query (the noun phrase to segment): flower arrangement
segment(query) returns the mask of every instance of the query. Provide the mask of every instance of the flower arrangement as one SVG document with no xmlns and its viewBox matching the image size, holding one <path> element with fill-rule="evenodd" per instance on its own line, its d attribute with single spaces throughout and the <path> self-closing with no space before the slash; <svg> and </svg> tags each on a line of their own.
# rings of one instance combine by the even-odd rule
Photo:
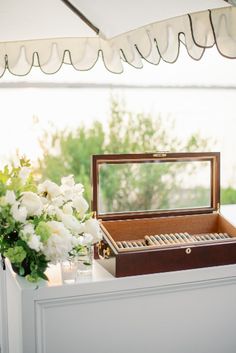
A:
<svg viewBox="0 0 236 353">
<path fill-rule="evenodd" d="M 76 184 L 72 175 L 61 178 L 61 186 L 49 180 L 47 180 L 38 185 L 33 177 L 29 161 L 25 159 L 21 159 L 18 166 L 14 166 L 10 168 L 6 165 L 0 173 L 0 252 L 3 257 L 7 257 L 10 261 L 14 270 L 20 275 L 25 277 L 30 281 L 35 282 L 42 278 L 48 280 L 44 273 L 49 263 L 56 263 L 65 259 L 70 255 L 74 254 L 84 246 L 95 243 L 99 240 L 101 236 L 98 221 L 93 218 L 93 214 L 88 212 L 89 205 L 83 196 L 84 188 L 82 184 Z"/>
</svg>

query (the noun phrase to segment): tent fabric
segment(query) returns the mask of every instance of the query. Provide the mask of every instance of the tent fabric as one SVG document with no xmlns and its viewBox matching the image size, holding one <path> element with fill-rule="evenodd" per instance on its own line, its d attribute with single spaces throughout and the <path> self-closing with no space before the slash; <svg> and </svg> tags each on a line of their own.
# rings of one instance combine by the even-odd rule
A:
<svg viewBox="0 0 236 353">
<path fill-rule="evenodd" d="M 96 2 L 87 0 L 69 0 L 70 3 L 75 6 L 76 9 L 81 11 L 85 16 L 88 19 L 99 29 L 101 34 L 107 39 L 111 39 L 117 36 L 145 26 L 154 23 L 181 16 L 190 13 L 194 13 L 211 9 L 224 7 L 229 5 L 225 2 L 221 0 L 165 0 L 130 0 L 126 1 L 118 0 L 100 0 Z"/>
<path fill-rule="evenodd" d="M 170 19 L 151 23 L 108 39 L 100 36 L 94 35 L 76 37 L 47 38 L 43 39 L 35 38 L 31 40 L 10 40 L 0 42 L 0 77 L 8 70 L 15 75 L 24 75 L 28 74 L 33 66 L 39 66 L 44 73 L 51 74 L 57 72 L 63 63 L 70 64 L 77 70 L 89 70 L 94 66 L 99 57 L 102 57 L 105 67 L 110 71 L 114 73 L 122 73 L 124 61 L 137 68 L 142 68 L 144 59 L 153 64 L 158 64 L 161 59 L 171 64 L 177 60 L 181 42 L 186 48 L 188 53 L 193 59 L 198 60 L 202 57 L 205 49 L 216 45 L 220 54 L 229 58 L 236 58 L 236 8 L 231 6 L 225 7 L 178 16 Z"/>
</svg>

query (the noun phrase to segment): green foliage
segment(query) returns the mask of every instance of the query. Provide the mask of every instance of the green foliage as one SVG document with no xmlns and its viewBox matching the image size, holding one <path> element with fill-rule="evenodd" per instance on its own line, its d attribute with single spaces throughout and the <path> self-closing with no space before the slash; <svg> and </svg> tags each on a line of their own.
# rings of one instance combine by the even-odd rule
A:
<svg viewBox="0 0 236 353">
<path fill-rule="evenodd" d="M 40 238 L 42 242 L 42 243 L 46 243 L 49 238 L 51 235 L 51 231 L 47 223 L 42 221 L 36 226 L 35 231 L 35 232 L 39 237 L 40 235 Z"/>
<path fill-rule="evenodd" d="M 26 257 L 26 252 L 22 246 L 16 246 L 12 248 L 10 248 L 4 252 L 4 256 L 9 258 L 9 260 L 13 263 L 18 263 L 18 264 L 22 262 Z"/>
<path fill-rule="evenodd" d="M 29 160 L 25 158 L 21 158 L 19 161 L 19 165 L 15 166 L 13 162 L 10 170 L 8 166 L 4 167 L 2 171 L 0 171 L 0 197 L 4 195 L 7 189 L 10 190 L 17 190 L 16 195 L 18 197 L 22 191 L 35 191 L 35 186 L 32 175 L 28 176 L 26 181 L 23 185 L 22 180 L 20 173 L 23 167 L 24 168 L 29 168 L 30 166 L 30 162 Z"/>
<path fill-rule="evenodd" d="M 85 194 L 86 196 L 90 195 L 90 155 L 95 154 L 104 153 L 104 144 L 105 134 L 101 123 L 95 122 L 91 128 L 87 129 L 83 126 L 74 131 L 57 131 L 51 135 L 45 133 L 41 142 L 41 146 L 43 150 L 43 158 L 39 160 L 39 169 L 38 171 L 44 179 L 47 178 L 52 180 L 57 183 L 59 183 L 62 176 L 73 174 L 76 182 L 82 183 L 85 187 Z M 56 153 L 51 153 L 51 151 L 55 150 L 59 144 L 59 151 Z"/>
<path fill-rule="evenodd" d="M 80 125 L 76 130 L 72 131 L 65 130 L 61 131 L 56 131 L 50 135 L 47 131 L 41 141 L 41 145 L 43 152 L 43 156 L 39 161 L 38 173 L 44 178 L 49 178 L 58 183 L 62 175 L 73 174 L 76 180 L 84 184 L 86 198 L 91 198 L 90 171 L 91 155 L 95 154 L 116 153 L 133 153 L 163 151 L 202 151 L 207 149 L 208 144 L 207 140 L 202 138 L 197 134 L 191 135 L 186 141 L 182 141 L 173 136 L 172 132 L 174 127 L 173 120 L 169 119 L 164 120 L 159 116 L 155 118 L 151 116 L 142 113 L 136 114 L 127 111 L 115 101 L 111 101 L 111 116 L 108 123 L 108 127 L 104 127 L 100 122 L 94 122 L 90 129 Z M 120 185 L 120 181 L 115 173 L 108 173 L 105 179 L 107 183 L 106 192 L 106 198 L 109 202 Z M 154 185 L 155 175 L 146 174 L 147 181 L 145 185 Z M 128 198 L 130 191 L 124 188 L 122 195 L 117 195 L 117 199 L 123 200 Z M 146 198 L 141 202 L 145 202 L 151 197 L 150 193 L 153 194 L 152 187 L 145 192 Z M 164 201 L 164 190 L 162 187 L 163 203 Z M 125 174 L 130 175 L 130 171 L 128 169 Z"/>
<path fill-rule="evenodd" d="M 229 188 L 222 188 L 221 191 L 221 204 L 236 204 L 236 190 L 231 187 L 227 187 Z"/>
<path fill-rule="evenodd" d="M 7 257 L 10 261 L 19 275 L 25 276 L 27 266 L 30 275 L 36 279 L 45 278 L 44 272 L 46 269 L 48 262 L 44 254 L 37 254 L 37 252 L 29 247 L 25 239 L 21 238 L 22 228 L 24 224 L 23 219 L 20 221 L 14 218 L 14 213 L 12 209 L 13 205 L 19 207 L 22 196 L 22 192 L 28 191 L 33 192 L 38 189 L 31 173 L 29 159 L 21 158 L 17 166 L 12 163 L 11 167 L 5 166 L 0 172 L 0 252 L 3 257 Z M 40 220 L 40 217 L 35 216 L 35 219 L 28 220 L 33 224 L 34 223 L 37 225 Z M 7 197 L 7 193 L 10 193 L 12 197 L 11 202 Z"/>
</svg>

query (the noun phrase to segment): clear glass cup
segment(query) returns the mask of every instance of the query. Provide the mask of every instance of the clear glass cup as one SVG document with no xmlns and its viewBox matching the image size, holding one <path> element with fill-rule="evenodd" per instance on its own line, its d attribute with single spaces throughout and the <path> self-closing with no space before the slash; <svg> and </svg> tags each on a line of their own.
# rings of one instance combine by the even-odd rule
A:
<svg viewBox="0 0 236 353">
<path fill-rule="evenodd" d="M 71 284 L 76 282 L 77 281 L 78 271 L 78 261 L 77 257 L 72 257 L 65 260 L 61 261 L 61 271 L 62 279 L 63 283 L 67 284 Z"/>
<path fill-rule="evenodd" d="M 78 264 L 78 275 L 85 276 L 83 275 L 87 276 L 92 274 L 93 265 L 94 253 L 94 248 L 92 244 L 87 244 L 89 245 L 84 246 L 79 250 L 77 254 Z"/>
</svg>

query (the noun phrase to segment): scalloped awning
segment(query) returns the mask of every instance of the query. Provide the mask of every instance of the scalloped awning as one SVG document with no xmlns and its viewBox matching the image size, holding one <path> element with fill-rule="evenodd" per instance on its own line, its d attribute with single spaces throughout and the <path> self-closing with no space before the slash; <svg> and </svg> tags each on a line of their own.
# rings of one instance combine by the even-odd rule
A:
<svg viewBox="0 0 236 353">
<path fill-rule="evenodd" d="M 97 2 L 86 0 L 49 0 L 20 0 L 8 0 L 1 3 L 0 8 L 0 77 L 7 70 L 16 75 L 27 75 L 33 66 L 39 66 L 43 72 L 50 74 L 58 71 L 63 63 L 70 64 L 77 70 L 89 70 L 94 66 L 100 55 L 107 69 L 114 73 L 121 73 L 123 69 L 122 62 L 127 62 L 134 67 L 141 68 L 143 64 L 143 59 L 153 64 L 157 64 L 162 60 L 172 63 L 177 60 L 181 42 L 186 48 L 188 53 L 193 59 L 198 60 L 202 57 L 205 49 L 216 45 L 221 55 L 230 58 L 236 58 L 236 7 L 231 6 L 223 0 L 169 0 L 165 2 L 161 0 L 130 1 L 101 0 Z M 80 11 L 94 26 L 94 30 L 76 14 L 76 10 Z M 95 33 L 97 28 L 100 33 Z"/>
</svg>

